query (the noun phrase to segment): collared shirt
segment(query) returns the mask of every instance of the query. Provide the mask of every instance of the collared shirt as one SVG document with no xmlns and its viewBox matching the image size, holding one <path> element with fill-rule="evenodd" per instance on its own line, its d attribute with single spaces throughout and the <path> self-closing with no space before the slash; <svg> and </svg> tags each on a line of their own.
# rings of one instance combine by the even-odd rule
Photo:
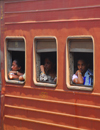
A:
<svg viewBox="0 0 100 130">
<path fill-rule="evenodd" d="M 93 73 L 89 68 L 85 73 L 84 77 L 82 76 L 84 81 L 83 85 L 92 86 L 93 84 Z M 75 73 L 72 77 L 72 82 L 75 78 L 79 78 L 78 77 Z"/>
<path fill-rule="evenodd" d="M 91 86 L 93 85 L 93 72 L 89 69 L 88 69 L 85 74 L 84 77 L 84 83 L 82 84 L 86 85 Z"/>
</svg>

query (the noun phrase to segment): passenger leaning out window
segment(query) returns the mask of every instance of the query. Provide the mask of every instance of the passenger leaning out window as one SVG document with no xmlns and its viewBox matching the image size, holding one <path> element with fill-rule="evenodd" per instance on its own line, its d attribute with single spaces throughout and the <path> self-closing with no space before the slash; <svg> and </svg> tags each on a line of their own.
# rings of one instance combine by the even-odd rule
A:
<svg viewBox="0 0 100 130">
<path fill-rule="evenodd" d="M 19 76 L 23 75 L 20 62 L 19 60 L 14 60 L 12 63 L 11 70 L 8 75 L 10 77 L 8 78 L 12 80 L 13 79 L 17 79 L 18 81 L 19 77 Z"/>
</svg>

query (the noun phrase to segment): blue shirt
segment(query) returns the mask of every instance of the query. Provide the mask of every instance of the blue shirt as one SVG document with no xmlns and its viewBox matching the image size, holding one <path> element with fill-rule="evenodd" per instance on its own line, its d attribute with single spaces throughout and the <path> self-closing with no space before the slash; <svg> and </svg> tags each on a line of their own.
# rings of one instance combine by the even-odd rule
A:
<svg viewBox="0 0 100 130">
<path fill-rule="evenodd" d="M 91 85 L 93 85 L 93 72 L 92 71 L 88 69 L 85 73 L 84 77 L 84 81 L 83 85 L 93 86 Z"/>
<path fill-rule="evenodd" d="M 85 73 L 84 77 L 82 76 L 84 81 L 83 84 L 84 85 L 88 86 L 92 86 L 93 84 L 93 73 L 89 68 Z M 79 78 L 78 77 L 75 73 L 72 77 L 72 82 L 75 78 Z"/>
</svg>

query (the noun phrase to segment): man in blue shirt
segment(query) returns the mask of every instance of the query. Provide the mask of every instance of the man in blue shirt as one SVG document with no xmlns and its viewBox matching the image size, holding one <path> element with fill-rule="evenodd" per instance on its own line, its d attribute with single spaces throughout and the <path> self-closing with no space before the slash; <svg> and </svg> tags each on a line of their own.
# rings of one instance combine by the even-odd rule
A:
<svg viewBox="0 0 100 130">
<path fill-rule="evenodd" d="M 93 84 L 93 74 L 91 70 L 89 68 L 88 70 L 89 64 L 88 65 L 84 59 L 79 59 L 77 63 L 77 67 L 78 69 L 74 75 L 73 74 L 72 79 L 73 83 L 77 84 L 81 84 L 89 86 L 92 86 Z"/>
</svg>

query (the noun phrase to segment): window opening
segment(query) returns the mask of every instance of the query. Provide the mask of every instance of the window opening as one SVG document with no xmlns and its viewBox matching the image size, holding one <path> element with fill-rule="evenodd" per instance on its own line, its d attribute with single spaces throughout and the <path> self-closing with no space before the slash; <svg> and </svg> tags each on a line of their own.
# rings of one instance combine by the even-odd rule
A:
<svg viewBox="0 0 100 130">
<path fill-rule="evenodd" d="M 54 86 L 56 85 L 57 81 L 57 63 L 56 65 L 57 61 L 57 52 L 56 39 L 54 38 L 42 38 L 36 37 L 34 41 L 35 55 L 34 53 L 35 62 L 33 63 L 35 67 L 34 70 L 35 71 L 34 78 L 34 82 L 38 85 L 50 86 L 50 84 Z M 51 66 L 47 67 L 47 65 L 48 64 Z M 50 63 L 47 62 L 49 61 Z M 42 68 L 44 69 L 41 69 Z"/>
<path fill-rule="evenodd" d="M 12 71 L 14 72 L 13 74 L 12 72 L 12 74 L 19 76 L 20 73 L 20 75 L 25 73 L 25 42 L 23 38 L 6 38 L 6 48 L 5 46 L 6 50 L 5 54 L 6 58 L 6 64 L 5 62 L 6 66 L 6 69 L 5 67 L 6 73 L 5 71 L 6 81 L 9 82 L 19 83 L 23 82 L 21 80 L 20 82 L 18 78 L 12 79 L 8 76 L 9 72 L 10 72 Z M 14 60 L 15 60 L 19 61 L 20 67 L 20 71 L 19 69 L 17 70 L 15 70 L 13 71 L 12 68 L 11 69 L 12 65 L 12 64 Z M 16 74 L 15 74 L 15 71 L 16 71 Z"/>
<path fill-rule="evenodd" d="M 67 84 L 69 88 L 76 89 L 81 89 L 92 90 L 93 86 L 93 82 L 91 81 L 95 80 L 92 78 L 94 77 L 92 71 L 93 73 L 94 68 L 93 63 L 93 41 L 91 37 L 68 37 L 67 42 L 67 48 L 68 52 L 67 53 L 68 57 L 67 62 L 67 71 L 70 73 L 67 73 Z M 87 66 L 86 68 L 86 72 L 84 68 L 84 72 L 81 68 L 80 71 L 77 64 L 77 63 L 79 59 L 81 59 L 85 60 Z M 76 78 L 77 80 L 78 74 L 80 72 L 82 72 L 79 74 L 82 74 L 83 78 L 83 83 L 78 84 L 73 82 L 72 79 L 72 78 L 75 73 L 74 79 Z M 79 71 L 78 73 L 76 72 L 78 69 Z M 86 84 L 85 86 L 86 82 L 86 79 L 87 81 L 87 86 Z M 90 83 L 88 83 L 88 82 L 92 82 Z M 89 69 L 89 74 L 88 72 Z M 79 87 L 82 86 L 84 87 Z M 87 71 L 87 75 L 86 73 Z M 69 78 L 68 76 L 69 74 Z M 77 81 L 78 83 L 78 80 Z"/>
</svg>

